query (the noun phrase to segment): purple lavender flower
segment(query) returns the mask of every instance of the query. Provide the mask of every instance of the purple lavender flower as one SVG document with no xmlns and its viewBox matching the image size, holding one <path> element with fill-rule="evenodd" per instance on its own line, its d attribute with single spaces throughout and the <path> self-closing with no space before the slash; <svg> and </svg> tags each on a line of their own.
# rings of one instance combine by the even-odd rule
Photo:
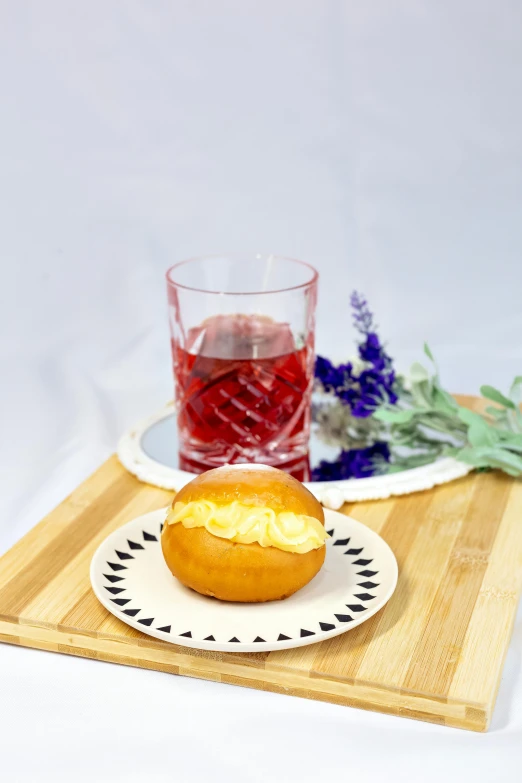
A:
<svg viewBox="0 0 522 783">
<path fill-rule="evenodd" d="M 376 370 L 384 370 L 386 366 L 386 362 L 383 356 L 383 351 L 377 333 L 368 333 L 364 342 L 359 345 L 359 354 L 362 359 L 367 362 L 372 363 Z"/>
<path fill-rule="evenodd" d="M 398 400 L 394 389 L 396 380 L 391 359 L 385 351 L 375 330 L 373 315 L 369 309 L 367 301 L 362 295 L 354 290 L 350 300 L 353 311 L 354 326 L 364 338 L 358 347 L 359 356 L 365 364 L 365 369 L 358 375 L 354 375 L 352 365 L 348 363 L 337 367 L 324 357 L 317 357 L 315 374 L 325 390 L 334 394 L 345 404 L 349 405 L 353 416 L 357 418 L 368 418 L 385 401 L 393 404 Z"/>
<path fill-rule="evenodd" d="M 334 392 L 340 386 L 342 381 L 339 369 L 335 367 L 330 360 L 324 357 L 317 356 L 315 366 L 315 376 L 320 382 L 326 392 Z"/>
<path fill-rule="evenodd" d="M 369 477 L 380 471 L 385 463 L 389 463 L 390 451 L 387 442 L 377 442 L 368 447 L 360 449 L 343 450 L 334 462 L 324 460 L 320 462 L 318 466 L 312 470 L 312 481 L 332 481 L 344 479 Z"/>
<path fill-rule="evenodd" d="M 351 295 L 350 302 L 353 312 L 353 320 L 355 328 L 362 334 L 367 335 L 373 327 L 373 316 L 369 309 L 366 299 L 356 291 L 353 291 Z"/>
<path fill-rule="evenodd" d="M 361 341 L 358 345 L 359 356 L 365 366 L 357 375 L 351 363 L 335 365 L 325 357 L 317 357 L 315 375 L 320 384 L 325 391 L 336 396 L 344 405 L 348 406 L 351 416 L 360 419 L 369 418 L 383 402 L 397 403 L 397 394 L 395 390 L 396 378 L 391 359 L 384 349 L 377 333 L 373 317 L 366 299 L 355 290 L 351 295 L 350 302 L 352 307 L 354 325 L 361 336 Z M 376 442 L 367 447 L 347 450 L 342 450 L 335 461 L 322 461 L 312 472 L 312 481 L 332 481 L 353 478 L 363 478 L 381 472 L 390 459 L 390 452 L 387 442 Z"/>
</svg>

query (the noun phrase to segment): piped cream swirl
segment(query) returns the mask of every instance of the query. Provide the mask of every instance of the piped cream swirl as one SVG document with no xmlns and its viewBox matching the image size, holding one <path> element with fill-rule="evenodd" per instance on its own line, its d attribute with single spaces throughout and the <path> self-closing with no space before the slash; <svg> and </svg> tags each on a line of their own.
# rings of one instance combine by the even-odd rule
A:
<svg viewBox="0 0 522 783">
<path fill-rule="evenodd" d="M 180 523 L 187 528 L 204 527 L 210 534 L 238 543 L 257 543 L 264 547 L 272 546 L 285 551 L 302 554 L 323 546 L 328 536 L 321 522 L 315 517 L 287 512 L 276 513 L 273 509 L 266 507 L 258 507 L 245 505 L 237 501 L 222 506 L 211 501 L 199 500 L 186 503 L 177 501 L 169 511 L 166 519 L 167 525 Z"/>
</svg>

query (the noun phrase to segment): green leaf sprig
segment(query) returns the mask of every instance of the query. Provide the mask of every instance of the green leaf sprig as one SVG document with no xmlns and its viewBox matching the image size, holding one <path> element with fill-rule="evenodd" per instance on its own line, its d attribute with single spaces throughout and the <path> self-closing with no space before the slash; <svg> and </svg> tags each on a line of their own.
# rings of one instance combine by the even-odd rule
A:
<svg viewBox="0 0 522 783">
<path fill-rule="evenodd" d="M 443 455 L 451 456 L 478 469 L 497 468 L 513 476 L 522 476 L 522 414 L 520 407 L 522 392 L 522 376 L 516 376 L 507 397 L 490 385 L 482 386 L 480 391 L 484 398 L 496 405 L 486 407 L 486 415 L 479 414 L 461 406 L 441 385 L 437 366 L 429 347 L 425 343 L 424 352 L 436 369 L 431 375 L 423 365 L 416 363 L 411 367 L 410 386 L 401 385 L 398 404 L 392 405 L 384 403 L 372 416 L 386 426 L 388 443 L 392 452 L 390 472 L 426 464 Z"/>
</svg>

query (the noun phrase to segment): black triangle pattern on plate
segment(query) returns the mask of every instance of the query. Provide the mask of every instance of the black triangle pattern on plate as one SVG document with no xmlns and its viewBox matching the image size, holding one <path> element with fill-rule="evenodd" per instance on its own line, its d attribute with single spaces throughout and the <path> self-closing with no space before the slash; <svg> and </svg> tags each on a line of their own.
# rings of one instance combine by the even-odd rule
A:
<svg viewBox="0 0 522 783">
<path fill-rule="evenodd" d="M 334 529 L 329 530 L 331 531 L 327 531 L 327 535 L 331 537 L 333 537 L 334 533 Z"/>
<path fill-rule="evenodd" d="M 135 558 L 131 555 L 127 553 L 121 552 L 117 550 L 115 550 L 117 555 L 120 560 L 124 560 L 133 559 Z"/>
<path fill-rule="evenodd" d="M 335 614 L 335 617 L 341 622 L 348 622 L 353 621 L 353 619 L 350 615 L 340 614 Z"/>
<path fill-rule="evenodd" d="M 329 631 L 335 629 L 336 627 L 334 624 L 321 622 L 319 624 L 322 631 Z"/>
<path fill-rule="evenodd" d="M 115 595 L 125 591 L 125 588 L 111 587 L 104 586 L 106 590 Z"/>
<path fill-rule="evenodd" d="M 102 574 L 111 583 L 123 581 L 125 577 L 112 574 Z M 321 622 L 319 624 L 321 631 L 326 632 L 336 629 L 337 626 L 331 623 Z M 368 608 L 360 604 L 351 605 L 346 604 L 350 611 L 358 613 L 364 611 Z M 126 570 L 128 566 L 107 561 L 107 565 L 114 571 Z M 157 542 L 158 538 L 154 535 L 142 530 L 143 540 L 147 542 Z M 354 596 L 362 601 L 371 601 L 377 597 L 365 592 Z M 335 614 L 336 619 L 340 622 L 345 623 L 352 622 L 353 618 L 349 615 L 341 614 Z M 117 557 L 121 560 L 135 559 L 132 554 L 115 550 Z M 366 581 L 357 584 L 368 590 L 378 587 L 380 585 L 370 581 Z M 122 607 L 129 603 L 133 599 L 119 598 L 113 598 L 112 602 Z M 131 550 L 141 550 L 145 548 L 142 544 L 126 539 Z M 106 590 L 114 595 L 124 592 L 126 588 L 105 586 Z M 375 577 L 379 572 L 366 569 L 357 574 L 364 577 Z M 374 560 L 361 558 L 353 562 L 353 565 L 367 566 Z M 300 632 L 300 638 L 313 636 L 316 632 L 301 627 Z M 137 609 L 121 609 L 123 613 L 134 618 L 141 610 Z M 333 541 L 333 546 L 345 546 L 349 543 L 350 537 Z M 356 549 L 350 548 L 343 554 L 360 556 L 364 548 Z M 146 618 L 138 621 L 141 625 L 150 626 L 154 623 L 154 618 Z M 171 625 L 156 628 L 157 630 L 166 633 L 171 633 Z M 287 641 L 293 638 L 280 633 L 276 641 Z M 253 643 L 266 643 L 266 640 L 257 635 Z M 189 631 L 179 635 L 182 637 L 192 638 L 192 633 Z M 239 639 L 235 636 L 230 639 L 228 643 L 240 643 Z M 205 637 L 205 641 L 215 641 L 215 637 L 212 635 Z M 326 532 L 331 538 L 334 534 L 334 529 Z M 164 530 L 163 522 L 160 526 L 160 531 Z"/>
<path fill-rule="evenodd" d="M 160 526 L 160 532 L 162 532 L 164 525 L 164 523 L 161 523 Z"/>
<path fill-rule="evenodd" d="M 156 536 L 145 531 L 143 531 L 143 537 L 145 541 L 151 541 L 157 542 L 158 540 Z"/>
<path fill-rule="evenodd" d="M 112 563 L 108 561 L 107 562 L 111 569 L 115 571 L 126 570 L 127 568 L 126 566 L 116 563 Z"/>
</svg>

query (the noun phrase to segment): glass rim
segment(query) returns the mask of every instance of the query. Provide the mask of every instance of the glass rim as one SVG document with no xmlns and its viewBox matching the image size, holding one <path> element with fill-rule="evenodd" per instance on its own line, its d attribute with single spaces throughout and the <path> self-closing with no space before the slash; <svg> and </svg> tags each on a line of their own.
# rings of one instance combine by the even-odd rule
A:
<svg viewBox="0 0 522 783">
<path fill-rule="evenodd" d="M 306 268 L 311 272 L 311 277 L 303 283 L 295 285 L 277 289 L 250 291 L 230 291 L 217 289 L 212 290 L 180 283 L 171 278 L 172 272 L 182 266 L 196 261 L 213 260 L 226 258 L 235 259 L 241 254 L 232 254 L 228 256 L 220 254 L 212 254 L 214 255 L 197 256 L 178 262 L 170 267 L 165 274 L 167 280 L 167 284 L 179 288 L 200 293 L 205 293 L 229 296 L 256 296 L 269 294 L 282 293 L 307 288 L 317 283 L 319 275 L 318 271 L 309 263 L 293 258 L 271 254 L 267 254 L 263 257 L 267 259 L 272 257 L 275 260 L 281 260 L 293 263 Z M 264 254 L 255 254 L 261 256 Z"/>
</svg>

